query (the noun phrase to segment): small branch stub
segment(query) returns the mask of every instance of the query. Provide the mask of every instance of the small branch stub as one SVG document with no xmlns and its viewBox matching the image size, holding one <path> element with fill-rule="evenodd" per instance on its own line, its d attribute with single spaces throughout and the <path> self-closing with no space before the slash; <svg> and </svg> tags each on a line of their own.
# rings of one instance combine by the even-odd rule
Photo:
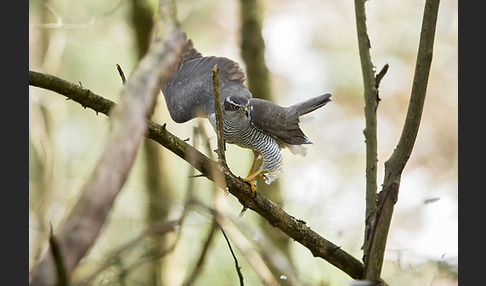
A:
<svg viewBox="0 0 486 286">
<path fill-rule="evenodd" d="M 118 64 L 116 64 L 116 66 L 122 81 L 122 84 L 125 85 L 126 81 L 126 79 L 123 71 L 120 65 Z"/>
</svg>

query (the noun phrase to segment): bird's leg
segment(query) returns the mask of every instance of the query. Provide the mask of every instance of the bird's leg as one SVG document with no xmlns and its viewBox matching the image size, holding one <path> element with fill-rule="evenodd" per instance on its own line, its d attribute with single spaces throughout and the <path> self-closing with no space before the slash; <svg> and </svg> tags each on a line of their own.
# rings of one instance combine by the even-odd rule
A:
<svg viewBox="0 0 486 286">
<path fill-rule="evenodd" d="M 254 151 L 253 152 L 254 157 L 248 173 L 247 176 L 247 178 L 251 176 L 251 175 L 255 173 L 254 168 L 255 170 L 255 166 L 259 156 L 259 154 Z"/>
<path fill-rule="evenodd" d="M 264 177 L 261 173 L 265 170 L 262 169 L 257 170 L 259 171 L 252 173 L 254 174 L 250 174 L 245 178 L 242 180 L 249 182 L 255 180 L 255 178 L 264 179 Z"/>
<path fill-rule="evenodd" d="M 254 171 L 257 160 L 259 157 L 259 153 L 255 151 L 253 151 L 254 158 L 249 171 L 247 177 L 241 179 L 244 181 L 249 183 L 251 187 L 251 190 L 253 194 L 256 194 L 256 187 L 254 183 L 255 178 L 259 178 L 262 179 L 264 178 L 262 174 L 261 174 L 263 170 L 261 169 L 260 169 L 256 172 Z"/>
</svg>

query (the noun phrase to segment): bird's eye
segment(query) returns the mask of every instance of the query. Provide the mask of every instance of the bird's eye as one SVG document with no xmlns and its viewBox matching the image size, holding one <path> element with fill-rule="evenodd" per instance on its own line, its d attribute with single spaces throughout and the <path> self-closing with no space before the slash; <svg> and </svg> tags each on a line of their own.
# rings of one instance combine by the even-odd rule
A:
<svg viewBox="0 0 486 286">
<path fill-rule="evenodd" d="M 239 108 L 239 106 L 234 105 L 233 108 L 234 110 L 238 110 Z"/>
</svg>

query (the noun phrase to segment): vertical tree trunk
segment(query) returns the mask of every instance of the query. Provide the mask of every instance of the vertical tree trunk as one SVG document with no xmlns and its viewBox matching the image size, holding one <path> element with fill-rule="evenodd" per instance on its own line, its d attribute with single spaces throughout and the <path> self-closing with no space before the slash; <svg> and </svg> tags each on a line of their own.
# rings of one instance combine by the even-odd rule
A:
<svg viewBox="0 0 486 286">
<path fill-rule="evenodd" d="M 254 98 L 262 98 L 268 100 L 272 100 L 268 69 L 265 62 L 265 45 L 262 34 L 263 5 L 261 0 L 240 0 L 241 30 L 241 53 L 246 66 L 247 85 Z M 289 246 L 291 241 L 288 237 L 279 230 L 271 226 L 265 219 L 261 218 L 259 223 L 266 234 L 283 253 L 291 260 L 290 250 Z M 263 194 L 273 201 L 280 204 L 284 203 L 279 180 L 275 180 L 270 186 L 261 181 L 257 182 L 257 191 Z M 281 275 L 273 265 L 269 265 L 273 273 L 277 278 Z M 292 281 L 281 280 L 282 283 L 286 282 L 291 283 Z"/>
</svg>

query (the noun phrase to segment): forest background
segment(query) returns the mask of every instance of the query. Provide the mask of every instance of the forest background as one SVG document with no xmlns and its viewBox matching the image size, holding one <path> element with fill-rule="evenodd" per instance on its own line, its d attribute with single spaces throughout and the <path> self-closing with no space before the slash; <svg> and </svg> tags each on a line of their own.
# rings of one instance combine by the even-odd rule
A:
<svg viewBox="0 0 486 286">
<path fill-rule="evenodd" d="M 362 255 L 365 208 L 365 156 L 362 78 L 360 67 L 353 2 L 348 1 L 261 1 L 262 31 L 272 100 L 282 105 L 288 105 L 325 92 L 332 92 L 335 101 L 303 120 L 302 127 L 312 143 L 305 158 L 284 151 L 284 170 L 278 181 L 281 197 L 277 199 L 288 213 L 304 221 L 316 231 L 359 259 Z M 199 204 L 212 207 L 214 203 L 235 227 L 234 233 L 227 230 L 246 282 L 259 284 L 263 277 L 253 267 L 256 262 L 247 247 L 268 261 L 276 261 L 285 266 L 268 266 L 282 284 L 291 281 L 312 285 L 341 285 L 350 277 L 323 260 L 315 258 L 299 244 L 286 241 L 281 245 L 258 215 L 250 211 L 238 219 L 241 206 L 234 198 L 214 190 L 210 182 L 202 178 L 188 179 L 193 168 L 162 147 L 143 146 L 126 183 L 117 199 L 99 239 L 75 273 L 74 279 L 82 279 L 96 273 L 92 278 L 99 283 L 151 284 L 154 280 L 172 286 L 186 281 L 213 226 L 207 212 L 196 206 L 189 212 L 179 232 L 168 233 L 161 238 L 144 237 L 100 273 L 96 272 L 111 254 L 144 231 L 155 218 L 177 219 L 184 210 L 189 186 Z M 414 150 L 402 176 L 401 189 L 391 226 L 382 278 L 392 285 L 457 285 L 457 99 L 457 1 L 441 1 L 432 67 L 422 122 Z M 81 85 L 117 103 L 123 86 L 116 68 L 118 63 L 128 78 L 140 57 L 136 29 L 131 19 L 135 1 L 29 1 L 29 69 L 49 73 Z M 55 230 L 78 197 L 80 189 L 92 170 L 106 141 L 109 119 L 51 92 L 29 87 L 29 266 L 39 259 L 47 247 L 50 224 Z M 383 181 L 383 162 L 395 148 L 406 113 L 416 57 L 424 1 L 367 1 L 367 20 L 373 61 L 379 70 L 385 63 L 391 66 L 380 84 L 380 102 L 378 114 L 378 183 Z M 240 2 L 236 1 L 176 1 L 177 17 L 188 36 L 203 55 L 226 56 L 239 62 L 246 71 L 240 48 L 241 30 Z M 215 234 L 202 271 L 195 281 L 201 285 L 235 284 L 237 279 L 232 258 L 223 235 Z M 167 128 L 181 138 L 193 138 L 194 121 L 181 125 L 171 121 L 161 94 L 152 121 L 167 124 Z M 230 169 L 237 175 L 245 175 L 251 162 L 251 152 L 229 145 L 226 155 Z M 155 168 L 150 158 L 157 158 L 162 193 L 154 194 L 147 175 Z M 147 259 L 149 250 L 172 245 L 176 246 L 158 259 Z M 207 123 L 201 121 L 215 149 L 215 134 Z M 266 257 L 265 248 L 276 246 L 275 257 Z M 159 2 L 150 0 L 147 4 L 154 14 Z M 156 273 L 148 279 L 146 273 Z"/>
</svg>

